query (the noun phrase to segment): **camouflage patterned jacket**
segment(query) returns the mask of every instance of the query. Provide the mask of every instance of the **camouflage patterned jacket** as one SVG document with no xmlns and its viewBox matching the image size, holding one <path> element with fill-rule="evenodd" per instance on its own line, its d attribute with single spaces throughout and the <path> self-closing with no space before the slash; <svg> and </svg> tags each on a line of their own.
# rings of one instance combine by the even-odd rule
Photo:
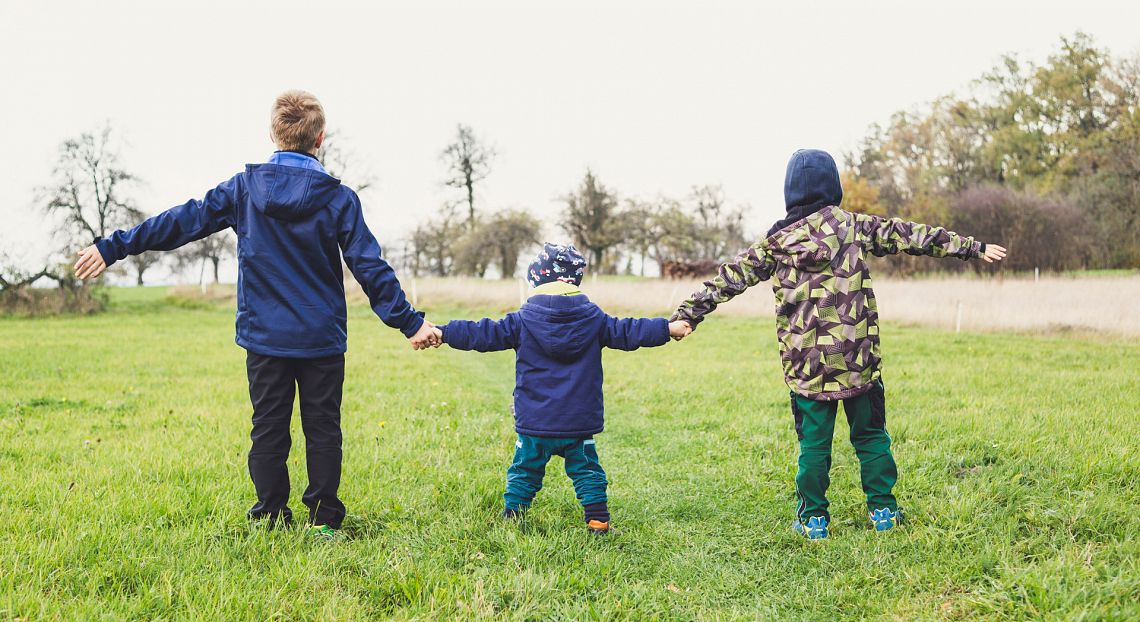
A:
<svg viewBox="0 0 1140 622">
<path fill-rule="evenodd" d="M 897 253 L 968 259 L 976 256 L 985 249 L 981 243 L 938 227 L 848 212 L 836 207 L 828 207 L 780 230 L 740 254 L 678 308 L 671 320 L 688 320 L 694 327 L 719 305 L 744 292 L 748 287 L 775 276 L 774 284 L 777 333 L 786 382 L 795 393 L 815 400 L 838 400 L 859 395 L 871 389 L 880 376 L 878 316 L 866 254 L 881 256 Z"/>
</svg>

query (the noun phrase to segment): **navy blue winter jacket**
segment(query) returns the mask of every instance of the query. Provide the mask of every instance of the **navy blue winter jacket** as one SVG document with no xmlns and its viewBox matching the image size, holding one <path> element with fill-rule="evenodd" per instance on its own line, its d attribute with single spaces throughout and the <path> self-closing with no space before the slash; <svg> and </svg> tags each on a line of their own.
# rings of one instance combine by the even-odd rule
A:
<svg viewBox="0 0 1140 622">
<path fill-rule="evenodd" d="M 603 431 L 604 410 L 601 350 L 606 347 L 630 351 L 643 346 L 659 346 L 668 342 L 668 321 L 663 318 L 615 318 L 606 314 L 584 295 L 534 295 L 516 312 L 508 314 L 501 320 L 453 321 L 441 327 L 445 343 L 456 349 L 483 352 L 516 349 L 516 384 L 514 394 L 514 414 L 517 433 L 543 437 L 584 437 Z"/>
<path fill-rule="evenodd" d="M 345 353 L 347 336 L 345 295 L 341 256 L 368 296 L 372 308 L 384 323 L 412 337 L 424 321 L 406 300 L 395 273 L 381 255 L 381 248 L 365 223 L 357 193 L 324 172 L 307 167 L 272 164 L 250 164 L 245 170 L 206 193 L 202 200 L 193 200 L 154 216 L 128 231 L 117 231 L 96 245 L 106 264 L 149 250 L 170 250 L 231 227 L 238 236 L 238 265 L 236 343 L 249 351 L 261 355 L 294 358 L 315 358 Z"/>
</svg>

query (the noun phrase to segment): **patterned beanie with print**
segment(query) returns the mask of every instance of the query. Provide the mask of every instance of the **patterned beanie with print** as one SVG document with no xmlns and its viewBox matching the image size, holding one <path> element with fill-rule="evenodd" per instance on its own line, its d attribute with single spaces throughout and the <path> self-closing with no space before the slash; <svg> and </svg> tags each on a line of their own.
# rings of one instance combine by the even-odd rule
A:
<svg viewBox="0 0 1140 622">
<path fill-rule="evenodd" d="M 527 277 L 533 287 L 552 282 L 560 281 L 580 286 L 587 263 L 585 259 L 572 244 L 567 246 L 545 243 L 543 251 L 536 256 L 535 260 L 529 267 Z"/>
</svg>

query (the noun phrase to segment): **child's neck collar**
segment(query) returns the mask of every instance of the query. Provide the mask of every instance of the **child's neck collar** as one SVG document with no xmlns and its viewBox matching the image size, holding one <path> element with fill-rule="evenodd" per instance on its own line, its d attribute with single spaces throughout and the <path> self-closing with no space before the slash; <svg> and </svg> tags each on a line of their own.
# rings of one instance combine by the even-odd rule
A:
<svg viewBox="0 0 1140 622">
<path fill-rule="evenodd" d="M 539 295 L 571 296 L 582 294 L 579 286 L 574 284 L 561 281 L 555 281 L 535 286 L 530 296 Z"/>
</svg>

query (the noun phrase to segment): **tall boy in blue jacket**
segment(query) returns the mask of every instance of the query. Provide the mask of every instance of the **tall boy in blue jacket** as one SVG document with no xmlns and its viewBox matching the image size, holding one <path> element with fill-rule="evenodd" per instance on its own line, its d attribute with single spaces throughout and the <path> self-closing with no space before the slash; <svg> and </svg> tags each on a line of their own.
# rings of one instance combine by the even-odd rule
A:
<svg viewBox="0 0 1140 622">
<path fill-rule="evenodd" d="M 207 193 L 202 200 L 192 200 L 155 216 L 128 231 L 118 231 L 81 251 L 75 267 L 78 278 L 95 278 L 114 262 L 150 250 L 171 250 L 226 229 L 235 229 L 238 240 L 236 343 L 247 350 L 247 371 L 253 411 L 249 471 L 259 499 L 249 512 L 250 519 L 267 519 L 270 525 L 291 522 L 289 475 L 286 462 L 291 445 L 289 428 L 295 393 L 299 392 L 302 428 L 306 439 L 309 484 L 301 499 L 308 508 L 312 536 L 335 538 L 345 515 L 345 506 L 338 497 L 342 459 L 340 415 L 346 345 L 346 308 L 341 256 L 366 293 L 373 309 L 384 323 L 401 331 L 417 350 L 439 343 L 433 326 L 410 306 L 391 267 L 381 256 L 381 249 L 365 223 L 358 195 L 326 172 L 315 156 L 324 138 L 325 115 L 317 98 L 303 91 L 289 91 L 276 98 L 271 117 L 271 132 L 278 149 L 265 164 L 253 164 Z"/>
<path fill-rule="evenodd" d="M 516 380 L 513 409 L 518 437 L 513 461 L 507 472 L 504 519 L 518 518 L 529 508 L 542 483 L 547 463 L 555 454 L 564 458 L 566 474 L 572 479 L 590 533 L 608 534 L 609 518 L 606 475 L 599 462 L 593 436 L 603 430 L 603 375 L 600 350 L 606 347 L 630 351 L 665 344 L 671 336 L 679 340 L 691 330 L 684 322 L 669 323 L 665 318 L 615 318 L 606 314 L 579 290 L 586 262 L 574 247 L 546 244 L 527 272 L 534 292 L 518 312 L 510 313 L 500 320 L 454 321 L 440 327 L 443 342 L 455 349 L 484 352 L 516 349 Z"/>
</svg>

